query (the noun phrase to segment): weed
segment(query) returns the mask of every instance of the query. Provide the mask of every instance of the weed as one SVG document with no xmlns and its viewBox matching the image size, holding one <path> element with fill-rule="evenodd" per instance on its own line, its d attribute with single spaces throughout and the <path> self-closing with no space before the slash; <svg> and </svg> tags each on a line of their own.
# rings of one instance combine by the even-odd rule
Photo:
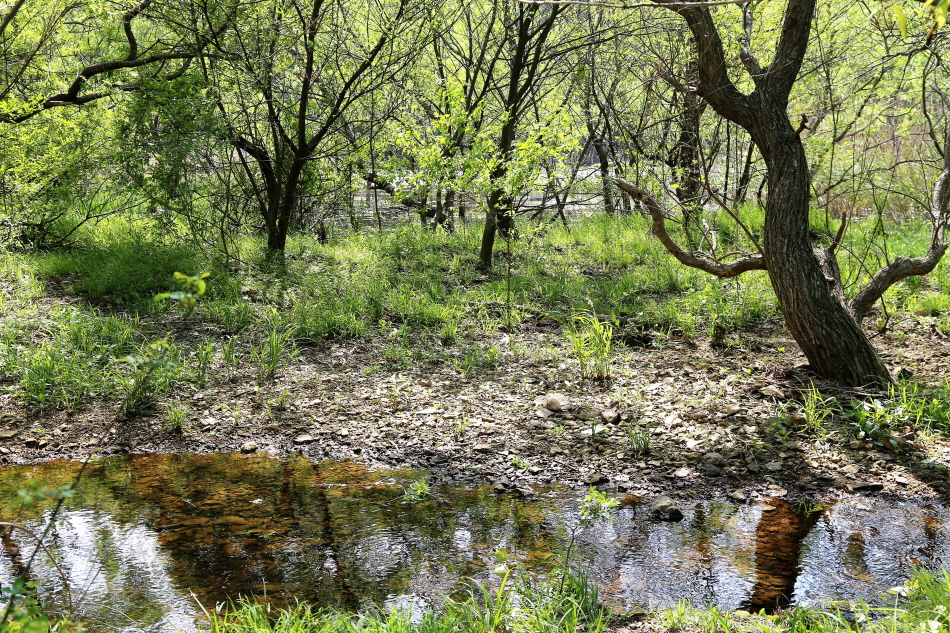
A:
<svg viewBox="0 0 950 633">
<path fill-rule="evenodd" d="M 402 498 L 403 503 L 418 503 L 431 497 L 431 489 L 426 479 L 422 478 L 414 481 L 405 489 Z"/>
<path fill-rule="evenodd" d="M 650 454 L 651 449 L 651 444 L 652 434 L 650 428 L 644 428 L 636 424 L 630 423 L 626 427 L 626 437 L 628 445 L 635 458 Z"/>
<path fill-rule="evenodd" d="M 467 376 L 476 373 L 491 371 L 496 367 L 501 354 L 499 348 L 495 346 L 484 348 L 474 346 L 466 351 L 464 358 L 460 361 L 456 362 L 456 369 L 462 374 Z"/>
<path fill-rule="evenodd" d="M 528 468 L 530 465 L 528 461 L 523 458 L 516 455 L 512 455 L 510 461 L 511 465 L 515 468 L 521 470 Z"/>
<path fill-rule="evenodd" d="M 575 314 L 565 330 L 573 352 L 580 364 L 581 377 L 586 379 L 605 380 L 609 378 L 611 373 L 611 346 L 614 329 L 612 325 L 602 321 L 594 311 L 592 305 L 590 313 Z"/>
<path fill-rule="evenodd" d="M 789 427 L 790 417 L 786 414 L 782 414 L 768 419 L 763 425 L 763 430 L 765 434 L 771 436 L 781 443 L 787 443 L 794 433 Z"/>
<path fill-rule="evenodd" d="M 258 383 L 263 384 L 273 379 L 279 366 L 284 362 L 292 360 L 298 351 L 292 346 L 296 328 L 292 324 L 282 324 L 276 312 L 273 308 L 265 319 L 265 340 L 261 345 L 252 347 L 250 356 L 255 368 Z"/>
<path fill-rule="evenodd" d="M 157 380 L 157 373 L 170 371 L 176 368 L 176 364 L 169 359 L 170 344 L 164 339 L 150 344 L 138 355 L 130 355 L 123 359 L 133 370 L 132 376 L 123 384 L 125 394 L 120 407 L 120 415 L 127 417 L 139 412 L 146 407 L 151 404 L 160 386 Z"/>
<path fill-rule="evenodd" d="M 894 418 L 894 414 L 884 403 L 877 399 L 872 399 L 868 401 L 854 401 L 850 410 L 844 415 L 851 420 L 851 433 L 857 440 L 879 441 L 891 428 Z"/>
<path fill-rule="evenodd" d="M 183 427 L 187 417 L 188 409 L 187 405 L 179 403 L 175 403 L 168 406 L 166 410 L 166 419 L 170 428 L 174 430 L 181 430 Z"/>
<path fill-rule="evenodd" d="M 222 342 L 222 355 L 225 367 L 227 368 L 229 375 L 238 368 L 238 359 L 236 353 L 237 338 L 233 336 Z"/>
<path fill-rule="evenodd" d="M 214 346 L 212 342 L 208 341 L 197 347 L 195 354 L 195 360 L 194 375 L 193 379 L 196 385 L 200 386 L 204 386 L 206 382 L 209 369 L 213 360 L 214 354 Z"/>
<path fill-rule="evenodd" d="M 452 431 L 452 436 L 455 441 L 460 441 L 464 436 L 466 430 L 471 424 L 468 419 L 467 415 L 463 415 L 453 426 Z"/>
<path fill-rule="evenodd" d="M 824 432 L 826 423 L 840 409 L 836 400 L 834 397 L 823 397 L 817 388 L 813 384 L 808 388 L 803 391 L 803 407 L 802 414 L 804 418 L 806 429 L 819 434 Z"/>
<path fill-rule="evenodd" d="M 191 315 L 197 304 L 198 298 L 205 294 L 207 286 L 205 279 L 209 277 L 211 273 L 202 273 L 192 276 L 188 276 L 176 271 L 174 275 L 175 280 L 182 286 L 182 290 L 168 293 L 160 293 L 154 296 L 154 301 L 163 301 L 169 299 L 178 302 L 180 306 L 183 310 L 186 318 Z"/>
</svg>

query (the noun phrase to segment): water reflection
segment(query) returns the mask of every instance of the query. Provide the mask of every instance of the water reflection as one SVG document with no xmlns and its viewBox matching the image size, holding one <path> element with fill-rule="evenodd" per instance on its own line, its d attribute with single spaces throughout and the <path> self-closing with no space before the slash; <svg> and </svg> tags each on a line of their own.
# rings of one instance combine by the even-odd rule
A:
<svg viewBox="0 0 950 633">
<path fill-rule="evenodd" d="M 546 489 L 530 500 L 494 495 L 484 487 L 434 487 L 434 497 L 421 503 L 402 503 L 403 487 L 420 474 L 407 471 L 370 472 L 353 463 L 312 463 L 300 457 L 280 458 L 233 455 L 151 455 L 107 459 L 89 465 L 75 498 L 67 502 L 49 544 L 69 580 L 74 599 L 81 599 L 80 614 L 102 629 L 157 631 L 190 629 L 199 609 L 191 593 L 207 606 L 240 595 L 262 595 L 279 604 L 302 600 L 354 609 L 377 605 L 433 605 L 444 594 L 458 594 L 470 578 L 489 582 L 494 549 L 507 547 L 524 568 L 543 575 L 566 542 L 565 526 L 574 525 L 578 492 Z M 619 510 L 615 521 L 580 534 L 576 558 L 590 570 L 608 601 L 626 606 L 669 603 L 682 599 L 729 608 L 775 608 L 798 602 L 871 597 L 904 578 L 913 564 L 935 564 L 945 559 L 949 518 L 946 507 L 919 504 L 839 503 L 808 509 L 777 501 L 767 508 L 711 502 L 688 503 L 682 523 L 667 523 L 651 520 L 645 503 L 632 503 Z M 50 486 L 68 482 L 79 468 L 74 462 L 59 462 L 4 470 L 0 499 L 9 499 L 28 477 Z M 9 583 L 33 549 L 26 538 L 15 532 L 0 539 L 0 583 Z M 65 589 L 53 565 L 41 559 L 33 572 L 51 604 L 65 605 Z M 41 527 L 51 508 L 37 506 L 26 516 L 31 526 Z"/>
</svg>

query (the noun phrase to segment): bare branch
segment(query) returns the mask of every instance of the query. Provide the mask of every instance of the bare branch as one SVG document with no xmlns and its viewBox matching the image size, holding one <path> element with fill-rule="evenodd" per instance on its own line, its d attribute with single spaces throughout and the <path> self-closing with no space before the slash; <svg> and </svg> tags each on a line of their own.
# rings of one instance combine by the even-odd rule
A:
<svg viewBox="0 0 950 633">
<path fill-rule="evenodd" d="M 666 219 L 658 202 L 649 192 L 619 177 L 614 177 L 613 181 L 620 189 L 646 205 L 653 221 L 652 232 L 672 255 L 683 264 L 703 271 L 721 278 L 731 278 L 750 270 L 766 270 L 764 258 L 759 254 L 746 254 L 733 261 L 726 263 L 704 255 L 685 251 L 679 247 L 667 233 L 665 223 Z"/>
<path fill-rule="evenodd" d="M 672 2 L 668 3 L 652 2 L 626 3 L 620 4 L 607 2 L 580 0 L 518 0 L 521 4 L 540 5 L 572 5 L 604 8 L 625 9 L 643 8 L 660 6 L 676 11 L 693 8 L 748 4 L 749 0 L 717 0 L 706 2 Z"/>
<path fill-rule="evenodd" d="M 899 257 L 880 270 L 852 299 L 850 309 L 856 320 L 860 323 L 873 304 L 894 284 L 907 277 L 924 275 L 932 272 L 948 248 L 948 244 L 944 241 L 950 198 L 950 152 L 945 152 L 944 168 L 934 185 L 931 206 L 931 212 L 934 221 L 931 246 L 927 253 L 921 257 L 915 258 Z"/>
</svg>

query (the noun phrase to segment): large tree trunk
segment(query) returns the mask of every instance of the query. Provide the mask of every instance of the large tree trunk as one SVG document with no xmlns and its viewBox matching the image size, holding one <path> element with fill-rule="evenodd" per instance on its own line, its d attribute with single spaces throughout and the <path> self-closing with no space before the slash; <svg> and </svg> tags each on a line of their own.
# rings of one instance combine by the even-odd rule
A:
<svg viewBox="0 0 950 633">
<path fill-rule="evenodd" d="M 751 13 L 746 13 L 746 37 L 741 43 L 740 57 L 756 88 L 750 95 L 742 94 L 729 77 L 721 38 L 709 10 L 703 7 L 678 11 L 687 21 L 696 43 L 699 81 L 697 92 L 721 115 L 746 129 L 766 162 L 768 189 L 762 245 L 762 256 L 789 330 L 819 376 L 850 386 L 888 383 L 893 379 L 875 351 L 845 299 L 833 248 L 815 249 L 809 236 L 810 173 L 799 133 L 791 126 L 787 111 L 789 95 L 798 75 L 807 48 L 817 0 L 789 0 L 772 63 L 762 67 L 750 49 Z"/>
<path fill-rule="evenodd" d="M 752 108 L 760 116 L 748 127 L 765 160 L 767 168 L 768 188 L 762 246 L 769 276 L 790 332 L 818 375 L 847 385 L 858 386 L 889 381 L 889 373 L 847 305 L 835 256 L 830 248 L 817 248 L 811 243 L 809 218 L 810 200 L 810 173 L 801 139 L 791 126 L 783 108 L 778 110 L 763 99 L 762 108 Z"/>
</svg>

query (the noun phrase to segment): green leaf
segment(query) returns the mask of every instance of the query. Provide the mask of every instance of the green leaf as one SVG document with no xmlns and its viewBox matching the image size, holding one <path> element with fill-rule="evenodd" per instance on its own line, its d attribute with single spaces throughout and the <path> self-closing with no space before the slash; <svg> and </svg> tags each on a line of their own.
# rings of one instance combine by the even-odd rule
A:
<svg viewBox="0 0 950 633">
<path fill-rule="evenodd" d="M 906 16 L 902 8 L 894 4 L 892 7 L 897 23 L 899 29 L 902 37 L 907 37 L 907 21 Z"/>
</svg>

